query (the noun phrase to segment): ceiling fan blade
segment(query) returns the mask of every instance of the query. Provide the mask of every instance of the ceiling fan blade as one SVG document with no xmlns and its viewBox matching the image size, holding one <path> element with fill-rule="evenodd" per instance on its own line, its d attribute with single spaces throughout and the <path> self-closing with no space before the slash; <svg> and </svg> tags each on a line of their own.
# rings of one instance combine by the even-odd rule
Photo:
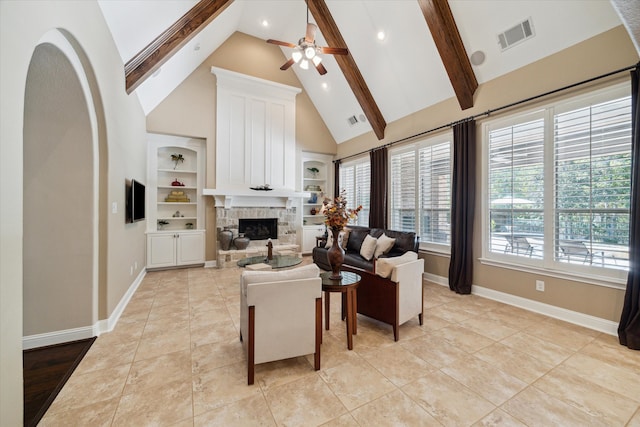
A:
<svg viewBox="0 0 640 427">
<path fill-rule="evenodd" d="M 326 47 L 321 47 L 320 49 L 322 53 L 326 54 L 341 55 L 347 55 L 349 52 L 347 48 Z"/>
<path fill-rule="evenodd" d="M 324 67 L 322 63 L 318 63 L 316 66 L 316 68 L 320 75 L 323 75 L 327 73 L 327 71 L 325 67 Z"/>
<path fill-rule="evenodd" d="M 310 44 L 313 44 L 315 39 L 315 35 L 317 28 L 316 24 L 311 23 L 307 23 L 307 25 L 305 37 L 305 41 Z"/>
<path fill-rule="evenodd" d="M 294 59 L 289 59 L 286 63 L 281 66 L 280 69 L 284 71 L 291 67 L 295 62 Z"/>
<path fill-rule="evenodd" d="M 293 48 L 297 47 L 296 46 L 295 44 L 272 39 L 269 39 L 265 42 L 272 44 L 288 47 Z"/>
</svg>

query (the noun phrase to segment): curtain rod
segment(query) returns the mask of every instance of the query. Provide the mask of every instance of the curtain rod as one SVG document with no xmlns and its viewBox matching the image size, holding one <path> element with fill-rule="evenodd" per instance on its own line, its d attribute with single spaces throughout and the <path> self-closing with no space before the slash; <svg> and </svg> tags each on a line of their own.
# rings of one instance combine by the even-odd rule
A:
<svg viewBox="0 0 640 427">
<path fill-rule="evenodd" d="M 500 111 L 522 104 L 553 94 L 579 86 L 626 71 L 636 68 L 640 68 L 640 61 L 637 64 L 629 66 L 572 84 L 521 100 L 492 109 L 446 124 L 394 141 L 385 144 L 380 146 L 344 157 L 339 159 L 333 160 L 334 163 L 380 149 L 388 147 L 443 129 L 481 117 L 488 116 L 493 113 Z"/>
</svg>

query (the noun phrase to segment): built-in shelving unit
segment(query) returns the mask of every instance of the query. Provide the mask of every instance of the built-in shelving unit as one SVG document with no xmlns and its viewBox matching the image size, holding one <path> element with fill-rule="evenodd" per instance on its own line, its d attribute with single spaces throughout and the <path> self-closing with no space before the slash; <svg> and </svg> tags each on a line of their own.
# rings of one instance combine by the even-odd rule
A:
<svg viewBox="0 0 640 427">
<path fill-rule="evenodd" d="M 332 170 L 332 156 L 323 154 L 303 152 L 302 155 L 301 172 L 302 180 L 302 191 L 311 193 L 311 198 L 303 199 L 302 206 L 302 222 L 303 226 L 302 243 L 302 249 L 303 253 L 309 253 L 315 245 L 316 241 L 315 237 L 324 233 L 324 217 L 321 213 L 322 203 L 325 197 L 333 197 L 332 191 L 333 181 L 331 176 Z"/>
<path fill-rule="evenodd" d="M 204 263 L 205 234 L 203 193 L 204 175 L 204 155 L 205 145 L 203 140 L 165 135 L 149 134 L 148 161 L 148 178 L 147 205 L 148 209 L 147 252 L 147 268 L 159 268 Z"/>
</svg>

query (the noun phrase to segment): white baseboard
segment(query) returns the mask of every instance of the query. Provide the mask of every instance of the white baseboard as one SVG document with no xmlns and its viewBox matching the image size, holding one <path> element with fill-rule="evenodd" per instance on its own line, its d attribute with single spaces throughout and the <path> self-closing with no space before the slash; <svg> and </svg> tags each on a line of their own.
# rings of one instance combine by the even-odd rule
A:
<svg viewBox="0 0 640 427">
<path fill-rule="evenodd" d="M 205 261 L 204 267 L 207 268 L 216 268 L 217 266 L 217 261 L 215 260 L 211 260 L 209 261 Z"/>
<path fill-rule="evenodd" d="M 617 336 L 617 332 L 618 324 L 615 322 L 578 312 L 502 292 L 475 285 L 472 285 L 472 294 L 521 308 L 574 324 L 605 333 L 610 335 Z M 448 278 L 425 273 L 423 275 L 425 280 L 444 286 L 448 286 Z"/>
<path fill-rule="evenodd" d="M 133 295 L 139 286 L 146 274 L 146 270 L 143 268 L 122 298 L 116 308 L 108 319 L 100 320 L 93 325 L 83 327 L 57 331 L 23 337 L 23 348 L 24 350 L 52 345 L 98 336 L 102 333 L 109 332 L 114 328 L 119 318 Z"/>
</svg>

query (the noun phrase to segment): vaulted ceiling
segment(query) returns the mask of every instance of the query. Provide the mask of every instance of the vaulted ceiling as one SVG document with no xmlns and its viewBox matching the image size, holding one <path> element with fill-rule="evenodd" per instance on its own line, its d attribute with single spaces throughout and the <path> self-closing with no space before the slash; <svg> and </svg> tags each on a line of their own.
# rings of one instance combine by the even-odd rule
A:
<svg viewBox="0 0 640 427">
<path fill-rule="evenodd" d="M 322 55 L 327 74 L 321 75 L 312 67 L 305 71 L 295 64 L 286 72 L 294 72 L 338 144 L 372 130 L 381 140 L 386 124 L 452 97 L 457 97 L 461 110 L 472 106 L 475 86 L 536 61 L 617 26 L 623 22 L 610 1 L 461 0 L 309 0 L 309 21 L 318 24 L 316 43 L 320 46 L 345 47 L 349 49 L 349 56 Z M 151 111 L 236 30 L 265 40 L 274 39 L 296 43 L 306 33 L 307 5 L 304 0 L 142 0 L 138 1 L 98 0 L 123 61 L 127 66 L 127 87 L 136 92 L 146 114 Z M 533 36 L 502 50 L 498 42 L 499 35 L 526 20 L 530 21 Z M 468 59 L 475 51 L 477 56 L 484 57 L 484 61 L 472 66 Z M 291 56 L 292 48 L 282 47 L 284 64 Z"/>
</svg>

